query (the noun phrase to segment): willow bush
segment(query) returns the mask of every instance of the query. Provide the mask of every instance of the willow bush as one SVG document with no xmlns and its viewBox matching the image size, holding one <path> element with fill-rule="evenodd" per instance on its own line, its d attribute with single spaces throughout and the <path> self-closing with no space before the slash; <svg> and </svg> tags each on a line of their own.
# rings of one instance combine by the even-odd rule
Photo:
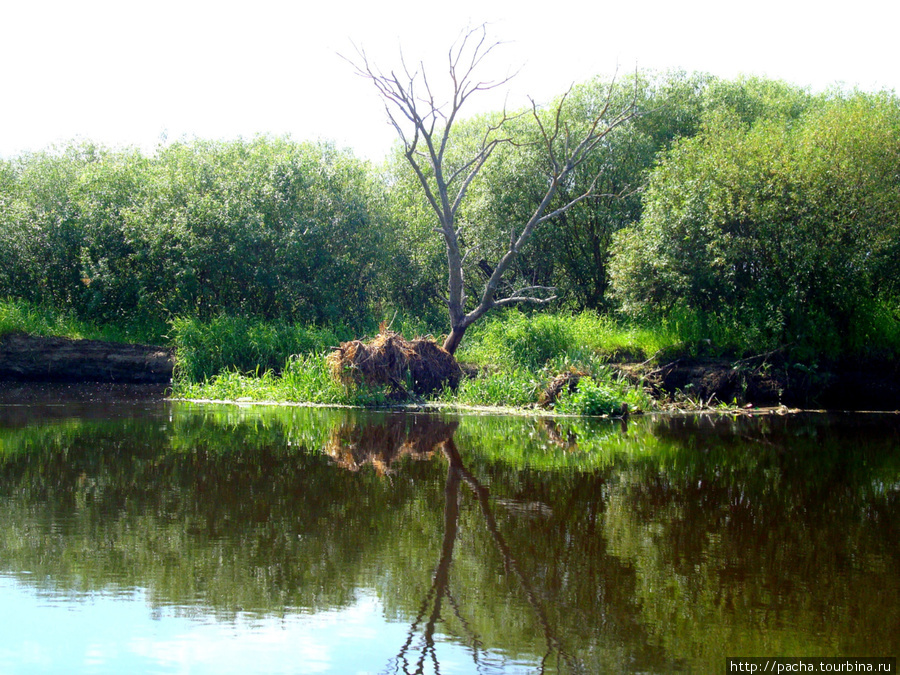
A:
<svg viewBox="0 0 900 675">
<path fill-rule="evenodd" d="M 299 143 L 286 139 L 262 137 L 249 141 L 176 143 L 147 157 L 135 150 L 113 150 L 90 144 L 78 144 L 22 156 L 0 166 L 0 295 L 53 306 L 71 308 L 79 317 L 103 322 L 155 318 L 165 321 L 182 314 L 207 319 L 223 314 L 320 324 L 364 321 L 380 266 L 379 250 L 381 231 L 371 208 L 377 199 L 368 165 L 327 144 Z"/>
<path fill-rule="evenodd" d="M 672 311 L 707 316 L 712 324 L 729 325 L 737 341 L 757 349 L 791 344 L 801 352 L 835 354 L 889 347 L 893 338 L 883 332 L 885 307 L 897 307 L 900 251 L 900 183 L 896 180 L 900 158 L 900 104 L 894 96 L 855 94 L 821 99 L 798 116 L 772 114 L 748 123 L 727 109 L 709 118 L 702 133 L 677 143 L 652 174 L 640 222 L 617 234 L 611 272 L 614 294 L 631 316 L 664 316 Z"/>
</svg>

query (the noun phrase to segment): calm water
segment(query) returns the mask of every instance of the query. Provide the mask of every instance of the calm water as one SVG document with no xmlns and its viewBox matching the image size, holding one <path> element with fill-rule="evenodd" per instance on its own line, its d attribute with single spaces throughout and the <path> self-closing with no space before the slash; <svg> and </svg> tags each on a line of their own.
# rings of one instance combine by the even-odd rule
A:
<svg viewBox="0 0 900 675">
<path fill-rule="evenodd" d="M 484 416 L 432 416 L 295 408 L 240 408 L 77 396 L 69 400 L 57 389 L 24 405 L 8 391 L 0 404 L 0 673 L 478 673 L 725 672 L 725 656 L 897 656 L 900 646 L 900 416 L 673 417 L 591 422 Z"/>
</svg>

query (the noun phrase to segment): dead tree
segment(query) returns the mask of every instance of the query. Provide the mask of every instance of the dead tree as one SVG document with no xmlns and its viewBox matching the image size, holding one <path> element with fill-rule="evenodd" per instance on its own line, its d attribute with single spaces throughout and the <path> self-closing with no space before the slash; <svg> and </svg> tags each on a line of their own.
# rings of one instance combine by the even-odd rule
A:
<svg viewBox="0 0 900 675">
<path fill-rule="evenodd" d="M 556 299 L 551 287 L 527 286 L 500 297 L 502 279 L 537 228 L 595 194 L 599 174 L 580 192 L 552 210 L 551 205 L 575 170 L 600 148 L 604 138 L 614 129 L 635 116 L 635 99 L 620 110 L 613 110 L 613 86 L 609 91 L 604 104 L 592 119 L 574 129 L 563 120 L 568 94 L 561 97 L 548 117 L 543 115 L 532 99 L 530 113 L 537 127 L 539 140 L 546 162 L 546 190 L 528 221 L 510 226 L 508 247 L 488 278 L 477 302 L 468 312 L 463 269 L 468 252 L 461 251 L 460 237 L 462 228 L 457 221 L 457 214 L 473 181 L 498 146 L 517 143 L 516 139 L 503 135 L 510 118 L 504 110 L 495 122 L 486 125 L 480 144 L 464 162 L 449 168 L 446 155 L 460 111 L 471 96 L 497 88 L 507 83 L 512 76 L 496 80 L 479 80 L 477 75 L 485 60 L 501 43 L 488 41 L 486 27 L 482 26 L 464 33 L 448 52 L 449 100 L 441 101 L 436 96 L 423 65 L 411 71 L 401 53 L 399 70 L 384 72 L 372 64 L 363 50 L 357 50 L 358 59 L 351 62 L 359 74 L 373 82 L 384 102 L 388 117 L 402 142 L 404 153 L 439 224 L 435 229 L 445 242 L 448 268 L 448 289 L 442 299 L 448 306 L 451 328 L 443 346 L 451 354 L 456 351 L 468 327 L 492 309 L 520 303 L 546 304 Z"/>
</svg>

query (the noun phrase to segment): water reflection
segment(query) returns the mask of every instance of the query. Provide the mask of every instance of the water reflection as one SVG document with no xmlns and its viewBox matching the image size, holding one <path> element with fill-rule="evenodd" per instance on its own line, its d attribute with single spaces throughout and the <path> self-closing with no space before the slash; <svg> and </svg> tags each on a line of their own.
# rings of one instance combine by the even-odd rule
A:
<svg viewBox="0 0 900 675">
<path fill-rule="evenodd" d="M 496 417 L 449 417 L 288 408 L 269 410 L 170 405 L 101 419 L 82 416 L 37 423 L 0 424 L 0 576 L 15 580 L 15 590 L 97 607 L 133 599 L 157 626 L 196 624 L 225 627 L 233 637 L 280 625 L 296 632 L 294 645 L 316 639 L 323 650 L 315 668 L 335 672 L 719 672 L 727 655 L 886 655 L 898 652 L 900 573 L 897 524 L 900 513 L 900 423 L 892 417 L 651 418 L 619 423 Z M 265 656 L 266 672 L 310 672 L 287 642 L 274 640 Z M 147 654 L 169 643 L 138 620 L 129 639 Z M 17 671 L 21 654 L 0 637 L 0 670 Z M 354 627 L 355 637 L 312 630 L 318 620 Z M 191 672 L 224 672 L 221 660 L 192 658 Z M 0 585 L 4 606 L 10 606 L 9 583 Z M 162 673 L 185 665 L 154 663 Z"/>
</svg>

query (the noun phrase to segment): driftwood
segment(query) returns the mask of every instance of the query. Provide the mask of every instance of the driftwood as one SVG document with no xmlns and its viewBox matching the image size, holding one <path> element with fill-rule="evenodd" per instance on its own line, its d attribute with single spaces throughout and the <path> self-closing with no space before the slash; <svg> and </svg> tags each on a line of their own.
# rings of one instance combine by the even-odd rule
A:
<svg viewBox="0 0 900 675">
<path fill-rule="evenodd" d="M 538 402 L 541 407 L 548 408 L 555 404 L 560 395 L 566 390 L 570 393 L 575 392 L 581 379 L 587 374 L 574 369 L 560 374 L 553 378 L 544 391 L 540 394 Z"/>
<path fill-rule="evenodd" d="M 174 355 L 172 351 L 163 347 L 117 343 L 93 340 L 75 340 L 57 337 L 40 337 L 17 332 L 0 336 L 0 379 L 13 380 L 71 382 L 160 383 L 171 382 L 174 365 Z"/>
</svg>

